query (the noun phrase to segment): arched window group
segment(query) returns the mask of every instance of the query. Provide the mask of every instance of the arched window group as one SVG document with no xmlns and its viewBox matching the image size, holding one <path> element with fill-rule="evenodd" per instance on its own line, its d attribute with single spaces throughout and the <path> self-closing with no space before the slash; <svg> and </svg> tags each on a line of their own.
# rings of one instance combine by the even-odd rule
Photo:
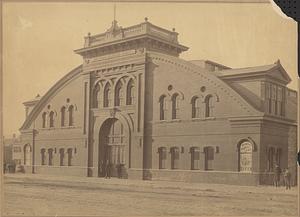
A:
<svg viewBox="0 0 300 217">
<path fill-rule="evenodd" d="M 135 101 L 135 90 L 136 92 L 134 81 L 133 79 L 129 79 L 129 80 L 126 84 L 125 81 L 121 80 L 118 81 L 114 87 L 110 82 L 108 82 L 104 85 L 103 92 L 102 91 L 100 86 L 99 83 L 95 86 L 93 90 L 92 107 L 94 108 L 98 108 L 101 103 L 104 108 L 116 106 L 134 105 Z"/>
<path fill-rule="evenodd" d="M 67 107 L 66 106 L 62 106 L 60 110 L 60 125 L 61 127 L 70 126 L 74 126 L 74 105 L 71 105 Z M 48 116 L 47 112 L 43 112 L 42 115 L 42 128 L 46 128 L 47 127 L 47 123 L 49 123 L 48 127 L 53 128 L 55 127 L 55 118 L 56 114 L 54 111 L 50 111 Z M 48 121 L 47 119 L 48 117 Z"/>
<path fill-rule="evenodd" d="M 60 148 L 58 151 L 59 159 L 59 166 L 72 166 L 73 164 L 73 152 L 75 151 L 76 154 L 76 149 L 74 150 L 72 148 L 68 148 L 66 151 L 64 148 Z M 53 166 L 54 164 L 54 156 L 56 153 L 56 149 L 50 148 L 47 150 L 44 148 L 42 148 L 41 151 L 41 165 L 46 165 Z M 28 157 L 25 156 L 25 163 L 28 158 Z M 48 156 L 48 160 L 47 162 L 47 158 Z"/>
<path fill-rule="evenodd" d="M 191 118 L 205 118 L 214 117 L 215 102 L 218 102 L 218 97 L 214 95 L 209 95 L 208 95 L 204 98 L 197 96 L 192 97 L 191 104 Z M 180 94 L 176 93 L 174 93 L 169 100 L 170 100 L 171 106 L 171 119 L 178 119 L 180 118 L 179 113 L 180 115 L 180 105 L 181 101 L 183 98 Z M 166 94 L 159 97 L 159 119 L 162 120 L 166 120 L 167 100 Z"/>
</svg>

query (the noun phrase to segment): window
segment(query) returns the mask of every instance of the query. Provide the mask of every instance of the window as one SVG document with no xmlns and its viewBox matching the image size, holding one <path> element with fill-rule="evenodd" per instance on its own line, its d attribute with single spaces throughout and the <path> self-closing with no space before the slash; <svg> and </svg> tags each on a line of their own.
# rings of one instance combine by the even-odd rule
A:
<svg viewBox="0 0 300 217">
<path fill-rule="evenodd" d="M 100 87 L 98 83 L 94 88 L 93 92 L 93 96 L 92 107 L 94 108 L 98 108 L 99 103 L 100 99 Z"/>
<path fill-rule="evenodd" d="M 42 128 L 46 128 L 46 124 L 47 114 L 45 111 L 42 115 Z"/>
<path fill-rule="evenodd" d="M 24 147 L 24 165 L 29 166 L 31 165 L 31 146 L 28 144 L 27 143 Z"/>
<path fill-rule="evenodd" d="M 284 114 L 284 109 L 283 105 L 284 107 L 283 100 L 283 89 L 282 87 L 278 87 L 277 90 L 277 105 L 278 115 L 279 115 L 283 116 Z"/>
<path fill-rule="evenodd" d="M 111 87 L 109 83 L 107 83 L 104 89 L 104 96 L 103 107 L 108 107 L 112 106 L 112 98 Z"/>
<path fill-rule="evenodd" d="M 119 81 L 116 86 L 115 93 L 115 106 L 119 106 L 123 105 L 123 90 L 121 81 Z"/>
<path fill-rule="evenodd" d="M 73 158 L 72 153 L 72 149 L 70 148 L 67 149 L 68 161 L 68 166 L 72 166 L 72 156 Z"/>
<path fill-rule="evenodd" d="M 61 126 L 64 127 L 65 125 L 65 110 L 66 110 L 64 106 L 61 108 Z"/>
<path fill-rule="evenodd" d="M 205 117 L 213 117 L 213 108 L 214 110 L 213 97 L 210 95 L 208 95 L 205 99 Z"/>
<path fill-rule="evenodd" d="M 198 147 L 195 147 L 191 148 L 191 169 L 194 170 L 199 170 L 200 168 L 200 149 Z"/>
<path fill-rule="evenodd" d="M 166 169 L 166 165 L 167 151 L 165 147 L 160 147 L 158 151 L 159 151 L 159 169 Z"/>
<path fill-rule="evenodd" d="M 214 154 L 214 148 L 209 146 L 210 147 L 206 147 L 204 148 L 205 160 L 205 170 L 213 170 L 213 166 Z"/>
<path fill-rule="evenodd" d="M 132 105 L 134 104 L 135 94 L 135 88 L 133 79 L 130 79 L 129 83 L 128 81 L 127 92 L 127 105 Z"/>
<path fill-rule="evenodd" d="M 52 110 L 49 115 L 49 117 L 50 127 L 54 127 L 54 113 Z"/>
<path fill-rule="evenodd" d="M 179 167 L 179 149 L 178 147 L 174 147 L 172 148 L 171 149 L 171 169 L 178 169 Z"/>
<path fill-rule="evenodd" d="M 69 126 L 73 126 L 74 124 L 74 113 L 73 115 L 74 111 L 74 106 L 72 105 L 70 105 L 68 109 L 69 115 Z"/>
<path fill-rule="evenodd" d="M 64 153 L 65 155 L 64 150 L 62 147 L 61 149 L 59 149 L 60 162 L 60 166 L 64 166 Z"/>
<path fill-rule="evenodd" d="M 277 96 L 276 98 L 277 93 L 277 89 L 275 85 L 271 85 L 271 110 L 270 114 L 271 113 L 277 114 L 277 105 L 276 100 Z"/>
<path fill-rule="evenodd" d="M 179 96 L 178 94 L 174 94 L 172 97 L 171 102 L 172 100 L 172 119 L 178 119 L 179 109 Z"/>
<path fill-rule="evenodd" d="M 194 97 L 192 100 L 192 118 L 199 118 L 200 116 L 200 101 L 199 97 Z"/>
<path fill-rule="evenodd" d="M 268 83 L 266 83 L 266 93 L 267 107 L 269 113 L 273 112 L 272 111 L 272 108 L 271 103 L 272 105 L 271 97 L 271 93 L 270 84 Z"/>
<path fill-rule="evenodd" d="M 46 150 L 45 149 L 41 149 L 41 165 L 46 165 L 46 155 L 45 154 Z"/>
<path fill-rule="evenodd" d="M 51 166 L 53 165 L 53 149 L 48 149 L 48 165 Z"/>
<path fill-rule="evenodd" d="M 166 116 L 166 96 L 162 95 L 164 96 L 161 96 L 159 100 L 160 108 L 160 120 L 165 120 Z"/>
</svg>

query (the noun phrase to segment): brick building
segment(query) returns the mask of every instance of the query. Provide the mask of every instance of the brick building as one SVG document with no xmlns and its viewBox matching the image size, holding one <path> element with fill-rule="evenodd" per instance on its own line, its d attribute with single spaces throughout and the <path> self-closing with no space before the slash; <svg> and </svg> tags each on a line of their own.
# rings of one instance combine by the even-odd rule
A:
<svg viewBox="0 0 300 217">
<path fill-rule="evenodd" d="M 108 161 L 113 165 L 112 172 L 116 177 L 116 167 L 121 165 L 123 177 L 128 178 L 160 180 L 177 180 L 193 182 L 204 182 L 252 185 L 268 183 L 268 177 L 277 163 L 282 168 L 290 167 L 296 177 L 297 127 L 297 93 L 286 86 L 291 80 L 279 61 L 269 65 L 235 69 L 207 60 L 187 61 L 179 58 L 180 53 L 189 49 L 178 42 L 178 33 L 161 28 L 152 24 L 146 18 L 144 23 L 125 28 L 119 27 L 114 20 L 111 26 L 104 34 L 89 35 L 84 38 L 84 47 L 74 51 L 83 57 L 83 63 L 68 73 L 52 87 L 45 95 L 24 103 L 26 110 L 26 119 L 20 130 L 24 164 L 26 172 L 53 174 L 87 176 L 103 176 L 101 165 Z"/>
</svg>

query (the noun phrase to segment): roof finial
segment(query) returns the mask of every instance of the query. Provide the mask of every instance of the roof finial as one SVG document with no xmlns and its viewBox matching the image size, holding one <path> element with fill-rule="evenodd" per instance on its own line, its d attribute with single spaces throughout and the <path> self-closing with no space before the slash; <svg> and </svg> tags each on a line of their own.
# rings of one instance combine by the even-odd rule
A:
<svg viewBox="0 0 300 217">
<path fill-rule="evenodd" d="M 280 59 L 279 59 L 274 63 L 276 64 L 280 64 Z"/>
<path fill-rule="evenodd" d="M 145 22 L 148 22 L 148 18 L 146 17 L 144 18 Z"/>
<path fill-rule="evenodd" d="M 114 21 L 116 21 L 116 4 L 114 2 Z"/>
</svg>

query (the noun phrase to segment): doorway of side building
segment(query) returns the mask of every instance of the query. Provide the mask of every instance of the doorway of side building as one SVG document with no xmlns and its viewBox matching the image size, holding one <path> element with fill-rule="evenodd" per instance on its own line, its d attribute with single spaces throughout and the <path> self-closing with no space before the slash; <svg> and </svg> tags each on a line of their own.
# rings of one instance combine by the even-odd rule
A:
<svg viewBox="0 0 300 217">
<path fill-rule="evenodd" d="M 99 165 L 98 176 L 102 177 L 106 175 L 106 170 L 109 169 L 112 177 L 127 178 L 126 160 L 126 141 L 127 141 L 123 124 L 122 125 L 121 121 L 115 118 L 110 118 L 104 122 L 100 130 L 99 141 L 99 153 L 98 160 L 99 158 L 98 165 Z"/>
</svg>

